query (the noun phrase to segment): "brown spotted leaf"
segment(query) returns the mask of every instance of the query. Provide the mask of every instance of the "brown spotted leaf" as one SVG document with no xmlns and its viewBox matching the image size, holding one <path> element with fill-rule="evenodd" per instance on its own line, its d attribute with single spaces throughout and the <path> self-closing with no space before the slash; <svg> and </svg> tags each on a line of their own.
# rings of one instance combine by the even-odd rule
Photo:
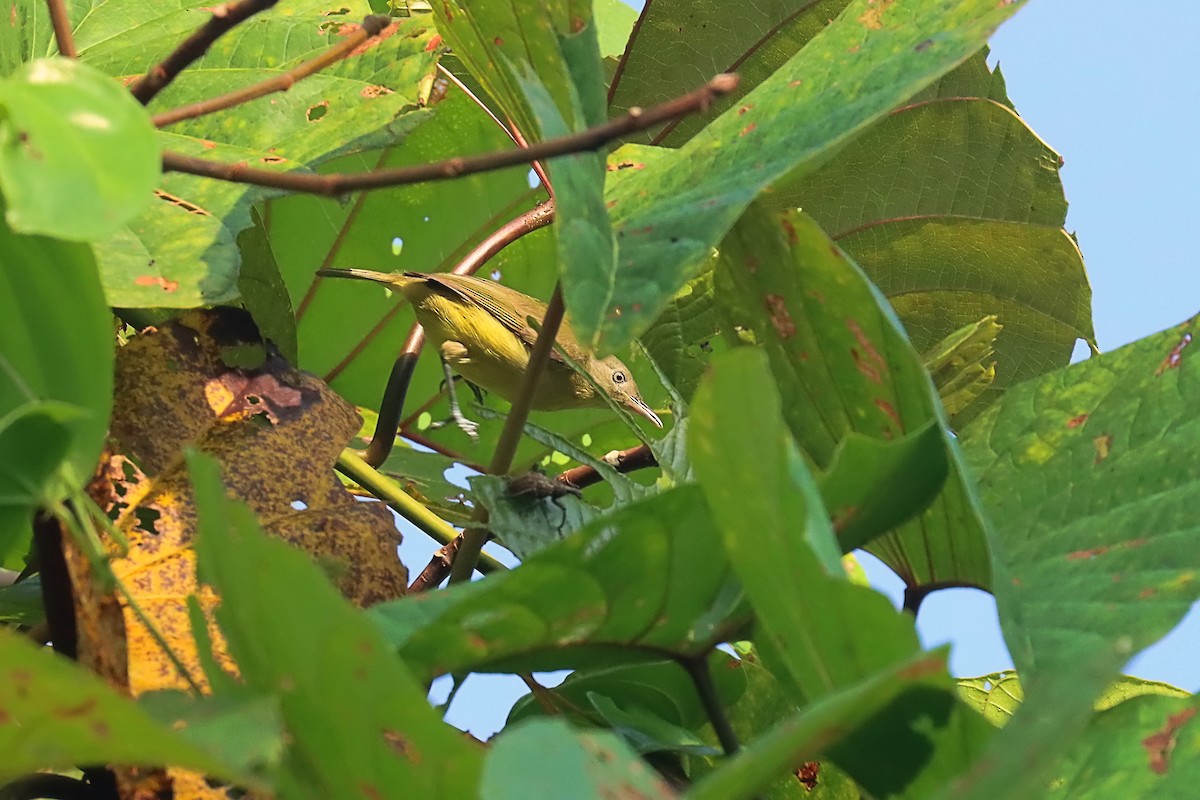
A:
<svg viewBox="0 0 1200 800">
<path fill-rule="evenodd" d="M 1001 627 L 1024 686 L 1025 700 L 995 741 L 988 758 L 953 791 L 956 798 L 1028 797 L 1029 782 L 1052 778 L 1053 761 L 1090 722 L 1093 702 L 1131 656 L 1166 634 L 1200 596 L 1200 526 L 1195 510 L 1200 499 L 1200 476 L 1195 455 L 1200 442 L 1200 419 L 1194 399 L 1200 389 L 1200 365 L 1195 344 L 1200 324 L 1196 318 L 1117 350 L 1014 387 L 960 434 L 963 451 L 979 483 L 979 492 L 993 524 L 989 533 Z M 1162 731 L 1168 720 L 1165 714 L 1155 725 Z"/>
<path fill-rule="evenodd" d="M 193 543 L 196 521 L 195 497 L 182 457 L 185 446 L 200 449 L 218 459 L 226 487 L 253 509 L 270 532 L 303 549 L 332 572 L 342 593 L 360 607 L 403 594 L 408 575 L 395 554 L 399 539 L 390 514 L 379 504 L 359 502 L 345 491 L 332 470 L 338 454 L 360 427 L 356 412 L 317 379 L 298 372 L 263 347 L 247 313 L 228 309 L 189 313 L 157 329 L 146 329 L 120 351 L 116 366 L 112 453 L 91 487 L 92 496 L 108 510 L 129 542 L 128 552 L 112 540 L 105 540 L 113 573 L 121 580 L 197 681 L 202 682 L 187 609 L 188 596 L 197 595 L 208 613 L 218 601 L 212 590 L 197 583 Z M 74 545 L 67 545 L 68 561 L 76 588 L 80 659 L 133 696 L 159 689 L 187 689 L 187 684 L 125 600 L 103 591 L 91 577 L 88 561 Z"/>
<path fill-rule="evenodd" d="M 912 347 L 886 301 L 852 260 L 807 216 L 752 207 L 725 241 L 716 278 L 716 295 L 730 322 L 751 331 L 767 352 L 782 399 L 784 417 L 803 452 L 822 475 L 823 492 L 844 547 L 855 547 L 876 536 L 867 548 L 895 570 L 915 594 L 942 584 L 989 586 L 990 571 L 979 505 L 945 426 L 945 416 L 921 358 Z M 868 474 L 881 480 L 876 496 L 905 486 L 908 498 L 922 498 L 918 505 L 892 504 L 888 515 L 867 507 L 856 494 L 833 487 L 857 487 Z M 848 524 L 855 528 L 869 515 L 879 522 L 846 538 Z M 908 467 L 884 469 L 887 463 Z"/>
</svg>

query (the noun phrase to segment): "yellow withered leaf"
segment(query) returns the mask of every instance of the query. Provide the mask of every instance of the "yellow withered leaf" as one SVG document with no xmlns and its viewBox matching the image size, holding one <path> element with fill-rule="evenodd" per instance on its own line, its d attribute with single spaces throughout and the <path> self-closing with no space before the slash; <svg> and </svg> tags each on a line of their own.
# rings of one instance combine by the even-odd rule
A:
<svg viewBox="0 0 1200 800">
<path fill-rule="evenodd" d="M 237 672 L 211 619 L 218 596 L 197 580 L 193 541 L 197 512 L 183 454 L 191 446 L 218 458 L 227 491 L 243 500 L 257 514 L 266 530 L 307 551 L 327 569 L 345 597 L 363 607 L 404 594 L 408 576 L 396 553 L 399 537 L 389 511 L 381 504 L 356 501 L 343 487 L 332 470 L 338 454 L 359 429 L 357 412 L 318 379 L 299 372 L 264 348 L 248 315 L 232 308 L 188 313 L 160 328 L 143 331 L 118 352 L 110 449 L 89 490 L 129 540 L 127 552 L 108 536 L 101 537 L 115 577 L 122 581 L 197 683 L 204 685 L 187 608 L 188 596 L 197 596 L 208 617 L 217 659 L 229 672 Z M 75 595 L 79 659 L 132 696 L 157 689 L 188 689 L 187 683 L 121 595 L 100 590 L 84 554 L 69 541 L 65 548 Z M 132 794 L 161 784 L 165 775 L 119 771 L 118 782 Z"/>
</svg>

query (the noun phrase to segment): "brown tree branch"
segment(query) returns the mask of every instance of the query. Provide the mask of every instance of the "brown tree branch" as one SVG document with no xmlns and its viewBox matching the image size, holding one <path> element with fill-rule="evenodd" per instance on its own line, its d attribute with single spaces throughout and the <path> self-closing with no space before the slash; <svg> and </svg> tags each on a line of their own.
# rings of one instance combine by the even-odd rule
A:
<svg viewBox="0 0 1200 800">
<path fill-rule="evenodd" d="M 737 76 L 722 73 L 697 90 L 647 110 L 632 108 L 626 115 L 582 132 L 537 143 L 528 148 L 490 153 L 468 158 L 458 157 L 437 163 L 365 172 L 321 175 L 293 172 L 277 172 L 252 168 L 243 163 L 222 163 L 167 151 L 163 155 L 163 170 L 181 172 L 222 180 L 334 197 L 353 191 L 448 179 L 599 148 L 610 141 L 682 115 L 700 112 L 708 108 L 716 97 L 732 91 L 737 86 Z"/>
<path fill-rule="evenodd" d="M 170 54 L 131 87 L 131 94 L 145 106 L 184 69 L 204 55 L 215 40 L 234 27 L 254 15 L 274 6 L 279 0 L 241 0 L 237 2 L 220 4 L 211 9 L 212 17 L 194 33 L 186 39 Z"/>
<path fill-rule="evenodd" d="M 185 120 L 202 116 L 237 106 L 273 93 L 287 91 L 297 82 L 348 56 L 352 51 L 370 39 L 379 35 L 391 22 L 390 18 L 380 15 L 370 15 L 365 18 L 360 27 L 340 42 L 320 55 L 271 78 L 222 95 L 170 110 L 153 116 L 153 123 L 160 128 Z"/>
<path fill-rule="evenodd" d="M 617 472 L 626 473 L 645 468 L 657 466 L 658 462 L 648 446 L 643 444 L 625 450 L 609 453 L 604 458 Z M 602 481 L 601 475 L 590 465 L 581 465 L 558 474 L 556 479 L 570 486 L 581 489 Z"/>
<path fill-rule="evenodd" d="M 47 5 L 57 46 L 61 56 L 69 58 L 77 58 L 78 54 L 65 5 L 65 0 L 47 0 Z"/>
<path fill-rule="evenodd" d="M 438 587 L 449 573 L 464 536 L 460 534 L 436 551 L 427 565 L 417 578 L 408 587 L 408 594 L 423 592 Z"/>
</svg>

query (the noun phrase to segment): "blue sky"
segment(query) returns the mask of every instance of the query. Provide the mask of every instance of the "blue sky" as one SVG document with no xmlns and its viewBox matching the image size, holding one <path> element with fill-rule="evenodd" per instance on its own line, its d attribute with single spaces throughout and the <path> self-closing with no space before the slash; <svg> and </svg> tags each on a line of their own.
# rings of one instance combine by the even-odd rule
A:
<svg viewBox="0 0 1200 800">
<path fill-rule="evenodd" d="M 1109 351 L 1200 313 L 1200 280 L 1192 232 L 1198 231 L 1200 161 L 1195 132 L 1200 124 L 1200 102 L 1193 81 L 1194 32 L 1200 22 L 1200 5 L 1182 0 L 1163 0 L 1131 6 L 1094 0 L 1032 0 L 992 38 L 992 64 L 999 63 L 1018 113 L 1065 161 L 1062 175 L 1069 206 L 1067 228 L 1077 234 L 1092 285 L 1095 327 L 1101 350 Z M 992 598 L 976 590 L 945 590 L 928 597 L 917 625 L 926 645 L 953 642 L 951 669 L 958 675 L 983 674 L 1011 665 L 998 630 Z M 1169 682 L 1194 692 L 1200 690 L 1200 615 L 1196 607 L 1171 635 L 1132 661 L 1126 671 L 1141 677 Z M 868 570 L 872 580 L 895 596 L 899 582 L 882 567 Z"/>
<path fill-rule="evenodd" d="M 1184 320 L 1200 310 L 1200 272 L 1195 267 L 1193 232 L 1199 229 L 1200 152 L 1195 145 L 1200 119 L 1200 99 L 1193 85 L 1194 32 L 1200 28 L 1200 4 L 1178 0 L 1158 0 L 1133 6 L 1100 0 L 1032 0 L 992 40 L 992 62 L 1000 64 L 1017 111 L 1040 136 L 1064 157 L 1063 181 L 1070 206 L 1067 227 L 1078 235 L 1093 287 L 1095 326 L 1101 350 L 1110 350 Z M 997 625 L 994 601 L 982 591 L 961 589 L 936 592 L 925 600 L 917 625 L 926 646 L 952 642 L 951 671 L 960 676 L 980 675 L 1012 666 Z M 1141 677 L 1170 682 L 1193 692 L 1200 689 L 1200 613 L 1195 609 L 1170 636 L 1132 661 L 1127 671 Z M 526 690 L 514 680 L 475 676 L 466 682 L 447 719 L 485 738 L 500 728 L 512 701 Z M 407 525 L 402 556 L 411 569 L 419 571 L 433 549 L 424 536 Z M 873 582 L 898 603 L 901 582 L 868 556 L 863 559 Z"/>
</svg>

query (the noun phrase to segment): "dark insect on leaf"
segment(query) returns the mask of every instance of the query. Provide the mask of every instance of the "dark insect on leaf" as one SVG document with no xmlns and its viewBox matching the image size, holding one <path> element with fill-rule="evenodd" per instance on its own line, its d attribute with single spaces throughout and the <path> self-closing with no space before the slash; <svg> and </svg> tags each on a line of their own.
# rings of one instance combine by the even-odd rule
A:
<svg viewBox="0 0 1200 800">
<path fill-rule="evenodd" d="M 559 528 L 566 523 L 567 513 L 566 508 L 560 503 L 560 498 L 570 495 L 580 497 L 582 491 L 573 485 L 547 476 L 539 472 L 532 471 L 509 478 L 507 483 L 509 492 L 513 497 L 531 498 L 539 501 L 547 498 L 562 511 L 563 516 Z"/>
</svg>

